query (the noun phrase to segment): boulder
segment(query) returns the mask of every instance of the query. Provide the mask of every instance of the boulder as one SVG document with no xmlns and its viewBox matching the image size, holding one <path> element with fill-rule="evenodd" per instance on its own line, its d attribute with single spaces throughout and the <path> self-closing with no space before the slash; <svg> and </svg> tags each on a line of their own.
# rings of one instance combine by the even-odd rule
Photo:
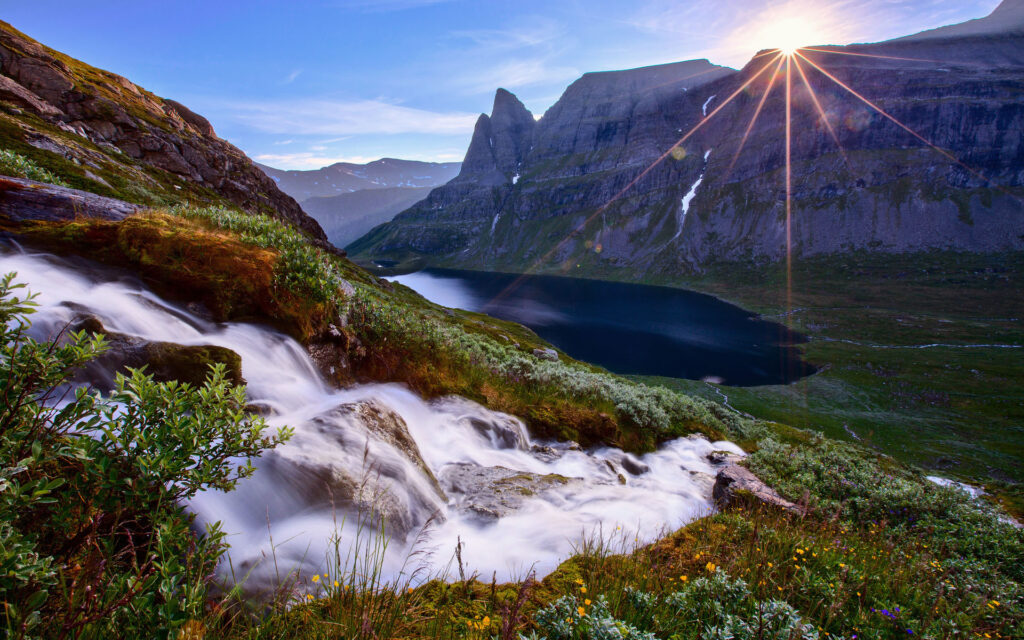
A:
<svg viewBox="0 0 1024 640">
<path fill-rule="evenodd" d="M 60 111 L 12 79 L 0 74 L 0 99 L 6 100 L 20 106 L 28 109 L 41 116 L 56 116 L 60 114 Z"/>
<path fill-rule="evenodd" d="M 67 328 L 71 332 L 82 331 L 102 335 L 106 338 L 108 347 L 106 351 L 86 364 L 73 378 L 76 383 L 89 384 L 105 393 L 113 389 L 117 373 L 127 374 L 129 369 L 146 368 L 146 372 L 159 382 L 176 381 L 200 387 L 209 375 L 211 364 L 225 364 L 227 380 L 236 385 L 244 384 L 240 356 L 232 350 L 214 345 L 186 346 L 168 342 L 153 341 L 108 331 L 99 319 L 91 315 L 77 317 Z"/>
<path fill-rule="evenodd" d="M 389 535 L 401 539 L 430 518 L 437 518 L 447 498 L 422 457 L 401 415 L 373 399 L 340 405 L 315 417 L 294 434 L 288 445 L 264 454 L 259 463 L 260 473 L 275 485 L 286 489 L 292 497 L 274 516 L 279 518 L 308 511 L 337 510 L 342 513 L 357 513 L 377 525 L 383 524 Z"/>
<path fill-rule="evenodd" d="M 495 520 L 519 510 L 528 500 L 550 491 L 570 485 L 581 484 L 583 480 L 554 474 L 542 475 L 500 467 L 483 467 L 468 463 L 447 464 L 439 473 L 442 485 L 447 493 L 454 498 L 455 505 L 458 510 L 483 520 Z"/>
<path fill-rule="evenodd" d="M 559 360 L 558 354 L 555 350 L 550 348 L 546 348 L 542 349 L 538 348 L 533 350 L 533 354 L 534 356 L 544 360 L 555 361 Z"/>
<path fill-rule="evenodd" d="M 712 491 L 712 497 L 717 507 L 723 510 L 734 504 L 741 502 L 743 498 L 750 497 L 762 503 L 780 508 L 798 515 L 803 515 L 803 510 L 795 504 L 780 496 L 777 492 L 762 481 L 749 470 L 731 461 L 718 471 Z"/>
<path fill-rule="evenodd" d="M 143 209 L 143 207 L 115 199 L 100 196 L 87 192 L 25 179 L 9 177 L 1 177 L 0 182 L 0 217 L 16 223 L 33 220 L 44 221 L 67 221 L 82 217 L 96 218 L 106 220 L 119 221 Z"/>
</svg>

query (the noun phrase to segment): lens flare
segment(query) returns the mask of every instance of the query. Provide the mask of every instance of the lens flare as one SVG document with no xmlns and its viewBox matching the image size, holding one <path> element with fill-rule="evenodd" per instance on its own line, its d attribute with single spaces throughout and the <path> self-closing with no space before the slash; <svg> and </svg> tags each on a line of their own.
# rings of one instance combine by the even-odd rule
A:
<svg viewBox="0 0 1024 640">
<path fill-rule="evenodd" d="M 809 19 L 797 16 L 780 19 L 764 25 L 761 35 L 763 41 L 787 56 L 792 56 L 802 47 L 818 42 L 818 27 Z"/>
</svg>

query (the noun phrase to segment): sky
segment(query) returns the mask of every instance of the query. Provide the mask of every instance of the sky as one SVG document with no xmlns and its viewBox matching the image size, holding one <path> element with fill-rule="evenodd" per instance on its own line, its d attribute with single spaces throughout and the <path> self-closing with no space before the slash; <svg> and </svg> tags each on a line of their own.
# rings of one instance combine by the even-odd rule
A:
<svg viewBox="0 0 1024 640">
<path fill-rule="evenodd" d="M 0 18 L 42 43 L 98 67 L 114 71 L 161 96 L 178 100 L 209 119 L 219 135 L 259 161 L 283 169 L 313 169 L 340 161 L 363 162 L 389 157 L 437 161 L 462 161 L 478 114 L 489 111 L 498 86 L 513 91 L 538 118 L 583 73 L 706 58 L 718 64 L 741 68 L 759 49 L 779 46 L 778 40 L 796 38 L 804 45 L 878 41 L 987 15 L 1000 0 L 478 0 L 174 0 L 0 0 Z"/>
</svg>

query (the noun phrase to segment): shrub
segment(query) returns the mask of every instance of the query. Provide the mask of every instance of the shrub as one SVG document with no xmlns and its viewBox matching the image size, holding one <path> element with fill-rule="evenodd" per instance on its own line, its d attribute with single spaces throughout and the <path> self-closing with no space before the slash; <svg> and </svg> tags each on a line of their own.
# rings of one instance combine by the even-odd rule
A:
<svg viewBox="0 0 1024 640">
<path fill-rule="evenodd" d="M 27 157 L 9 150 L 0 150 L 0 174 L 18 177 L 61 186 L 68 186 L 65 182 L 50 172 L 38 166 Z"/>
<path fill-rule="evenodd" d="M 77 333 L 48 344 L 27 336 L 33 297 L 18 297 L 12 274 L 0 279 L 0 589 L 4 594 L 3 625 L 9 637 L 169 637 L 176 628 L 202 615 L 209 578 L 223 550 L 223 536 L 216 524 L 201 536 L 191 531 L 192 519 L 179 502 L 205 489 L 228 490 L 254 470 L 248 460 L 290 436 L 286 429 L 266 437 L 263 420 L 244 414 L 245 389 L 229 385 L 222 365 L 213 366 L 204 386 L 156 382 L 142 371 L 118 377 L 114 393 L 107 399 L 84 388 L 67 389 L 69 375 L 104 349 L 104 338 Z"/>
</svg>

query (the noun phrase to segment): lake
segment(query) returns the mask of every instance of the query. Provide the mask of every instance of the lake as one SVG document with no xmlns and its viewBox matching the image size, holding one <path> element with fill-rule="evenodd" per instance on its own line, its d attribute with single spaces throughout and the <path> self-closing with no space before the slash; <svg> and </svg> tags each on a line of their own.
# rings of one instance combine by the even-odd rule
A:
<svg viewBox="0 0 1024 640">
<path fill-rule="evenodd" d="M 788 383 L 815 372 L 814 366 L 802 361 L 795 346 L 805 339 L 780 324 L 759 319 L 755 314 L 707 295 L 675 288 L 547 276 L 529 276 L 432 268 L 389 279 L 409 287 L 437 304 L 483 313 L 525 325 L 570 356 L 624 375 L 646 375 L 703 380 L 735 386 L 749 386 Z"/>
</svg>

